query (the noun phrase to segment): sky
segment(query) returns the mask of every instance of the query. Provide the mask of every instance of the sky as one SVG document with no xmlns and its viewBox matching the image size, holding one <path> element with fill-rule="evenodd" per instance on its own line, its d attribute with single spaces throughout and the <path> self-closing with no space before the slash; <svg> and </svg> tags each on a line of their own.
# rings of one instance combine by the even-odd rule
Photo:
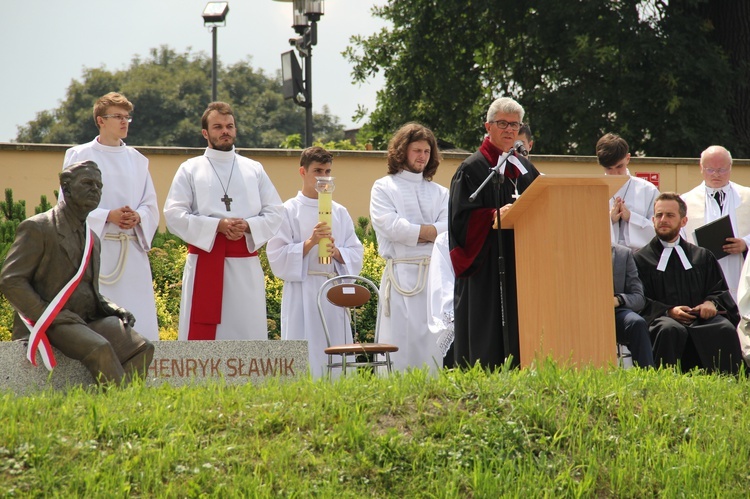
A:
<svg viewBox="0 0 750 499">
<path fill-rule="evenodd" d="M 18 126 L 33 120 L 40 111 L 56 109 L 65 97 L 67 89 L 73 80 L 81 81 L 84 68 L 103 67 L 111 71 L 126 69 L 135 55 L 148 58 L 150 49 L 166 45 L 180 53 L 189 50 L 212 55 L 212 37 L 201 16 L 207 0 L 28 0 L 18 1 L 2 0 L 4 22 L 0 34 L 0 67 L 4 68 L 0 81 L 0 142 L 7 142 L 16 137 Z M 376 92 L 383 87 L 382 74 L 362 84 L 352 84 L 350 63 L 341 55 L 352 35 L 369 36 L 387 25 L 384 21 L 371 15 L 371 6 L 385 4 L 387 0 L 325 0 L 325 13 L 318 24 L 318 42 L 312 52 L 313 108 L 319 113 L 325 104 L 346 128 L 361 126 L 363 121 L 356 123 L 351 119 L 359 103 L 372 112 L 376 102 Z M 280 53 L 290 50 L 288 39 L 297 36 L 292 28 L 292 4 L 273 0 L 230 0 L 226 26 L 217 28 L 217 49 L 219 60 L 224 66 L 249 59 L 251 66 L 273 77 L 280 69 Z"/>
</svg>

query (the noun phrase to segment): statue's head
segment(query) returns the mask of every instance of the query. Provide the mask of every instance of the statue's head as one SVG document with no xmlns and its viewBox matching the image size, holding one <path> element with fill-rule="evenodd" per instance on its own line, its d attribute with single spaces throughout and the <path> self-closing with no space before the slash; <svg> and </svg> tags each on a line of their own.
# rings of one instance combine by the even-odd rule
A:
<svg viewBox="0 0 750 499">
<path fill-rule="evenodd" d="M 96 163 L 92 161 L 84 161 L 70 165 L 60 173 L 60 184 L 65 200 L 66 204 L 84 218 L 93 210 L 98 206 L 101 198 L 102 182 L 101 173 Z"/>
</svg>

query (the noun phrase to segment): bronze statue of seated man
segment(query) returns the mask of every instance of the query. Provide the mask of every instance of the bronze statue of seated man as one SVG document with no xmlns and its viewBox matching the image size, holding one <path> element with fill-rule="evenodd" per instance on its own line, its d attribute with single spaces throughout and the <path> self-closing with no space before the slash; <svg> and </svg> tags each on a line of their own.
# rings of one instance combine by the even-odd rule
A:
<svg viewBox="0 0 750 499">
<path fill-rule="evenodd" d="M 127 384 L 135 374 L 144 377 L 154 354 L 154 345 L 131 328 L 136 320 L 131 313 L 113 303 L 99 293 L 100 240 L 85 224 L 87 216 L 100 203 L 102 184 L 101 173 L 95 162 L 86 161 L 72 165 L 60 174 L 61 197 L 57 205 L 48 211 L 26 219 L 17 228 L 15 240 L 0 271 L 0 290 L 16 311 L 12 336 L 14 340 L 29 338 L 33 326 L 48 313 L 51 320 L 45 334 L 50 344 L 69 357 L 81 361 L 99 383 Z M 71 286 L 73 292 L 60 293 L 67 286 Z"/>
</svg>

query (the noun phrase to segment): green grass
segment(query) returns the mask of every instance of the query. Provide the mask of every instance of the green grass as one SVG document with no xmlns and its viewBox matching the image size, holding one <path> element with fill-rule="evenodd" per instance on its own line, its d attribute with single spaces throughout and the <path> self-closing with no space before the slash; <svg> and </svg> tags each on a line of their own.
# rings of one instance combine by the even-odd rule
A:
<svg viewBox="0 0 750 499">
<path fill-rule="evenodd" d="M 679 497 L 746 497 L 750 486 L 750 413 L 749 380 L 715 375 L 678 374 L 670 370 L 565 369 L 549 363 L 536 370 L 443 372 L 435 378 L 420 370 L 385 378 L 355 375 L 333 382 L 305 380 L 259 386 L 145 387 L 139 384 L 121 390 L 49 392 L 27 397 L 0 394 L 0 495 L 51 497 L 274 497 Z"/>
</svg>

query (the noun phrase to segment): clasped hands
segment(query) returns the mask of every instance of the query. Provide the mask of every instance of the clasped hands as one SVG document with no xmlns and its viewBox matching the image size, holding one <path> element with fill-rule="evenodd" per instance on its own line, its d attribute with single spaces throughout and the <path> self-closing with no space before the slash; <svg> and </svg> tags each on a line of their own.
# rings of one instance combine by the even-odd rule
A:
<svg viewBox="0 0 750 499">
<path fill-rule="evenodd" d="M 245 232 L 249 232 L 249 226 L 245 219 L 239 218 L 222 218 L 217 228 L 217 232 L 225 235 L 228 240 L 235 241 L 244 237 Z"/>
<path fill-rule="evenodd" d="M 705 302 L 695 307 L 683 306 L 677 306 L 667 311 L 668 316 L 678 322 L 684 325 L 688 325 L 695 321 L 698 318 L 706 320 L 710 319 L 716 316 L 718 312 L 713 302 L 709 301 L 705 301 Z"/>
<path fill-rule="evenodd" d="M 125 230 L 133 228 L 141 222 L 140 214 L 126 205 L 120 208 L 110 210 L 107 219 L 108 222 L 116 224 L 121 229 Z"/>
<path fill-rule="evenodd" d="M 624 201 L 621 197 L 616 197 L 612 208 L 610 211 L 610 216 L 612 223 L 617 222 L 621 219 L 628 222 L 631 214 Z"/>
</svg>

